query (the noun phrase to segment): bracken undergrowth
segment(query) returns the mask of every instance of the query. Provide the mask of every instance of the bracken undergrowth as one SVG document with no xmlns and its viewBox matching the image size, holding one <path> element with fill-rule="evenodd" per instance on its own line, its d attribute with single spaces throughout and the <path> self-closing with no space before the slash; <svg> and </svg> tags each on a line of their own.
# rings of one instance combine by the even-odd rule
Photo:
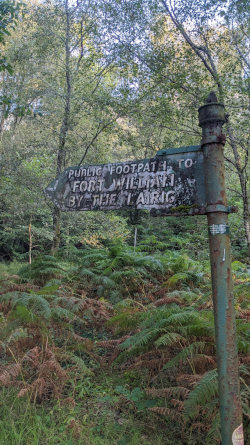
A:
<svg viewBox="0 0 250 445">
<path fill-rule="evenodd" d="M 0 426 L 0 431 L 5 443 L 24 444 L 107 444 L 127 445 L 142 444 L 213 444 L 220 443 L 220 433 L 218 407 L 218 393 L 214 330 L 209 273 L 207 269 L 184 254 L 159 249 L 149 254 L 143 244 L 135 250 L 119 240 L 105 247 L 97 248 L 72 249 L 71 262 L 63 262 L 60 250 L 57 257 L 40 256 L 30 265 L 20 267 L 14 275 L 4 268 L 0 281 L 1 340 L 0 345 L 0 381 L 2 396 L 6 401 L 1 407 L 3 418 L 7 419 L 6 405 L 12 412 L 11 428 L 7 429 L 3 420 Z M 250 415 L 247 403 L 249 395 L 249 312 L 247 302 L 249 295 L 249 276 L 244 265 L 238 261 L 233 263 L 242 403 L 246 435 Z M 25 421 L 30 421 L 33 427 L 27 430 Z M 48 428 L 52 418 L 51 433 Z"/>
</svg>

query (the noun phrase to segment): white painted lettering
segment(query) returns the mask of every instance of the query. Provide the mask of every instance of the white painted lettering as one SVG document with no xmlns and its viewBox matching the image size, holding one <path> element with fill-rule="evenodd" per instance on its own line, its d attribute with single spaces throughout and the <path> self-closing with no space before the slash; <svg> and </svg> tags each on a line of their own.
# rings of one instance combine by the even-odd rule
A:
<svg viewBox="0 0 250 445">
<path fill-rule="evenodd" d="M 69 201 L 69 205 L 70 207 L 74 207 L 75 205 L 75 196 L 70 196 Z"/>
<path fill-rule="evenodd" d="M 94 192 L 95 190 L 95 182 L 94 180 L 90 180 L 88 186 L 88 191 L 90 192 Z"/>
<path fill-rule="evenodd" d="M 110 199 L 109 203 L 110 205 L 114 205 L 115 203 L 116 198 L 116 194 L 112 194 L 110 195 Z"/>
<path fill-rule="evenodd" d="M 127 177 L 127 179 L 125 189 L 128 190 L 129 188 L 130 181 L 130 177 Z"/>
<path fill-rule="evenodd" d="M 96 182 L 99 183 L 99 190 L 97 191 L 102 191 L 102 190 L 104 183 L 104 179 L 100 179 Z"/>
<path fill-rule="evenodd" d="M 107 204 L 108 206 L 109 199 L 109 195 L 107 194 L 105 194 L 103 195 L 104 201 L 102 205 L 106 206 Z"/>
<path fill-rule="evenodd" d="M 93 195 L 93 206 L 99 205 L 99 195 Z"/>
<path fill-rule="evenodd" d="M 150 194 L 150 204 L 156 204 L 158 203 L 159 193 L 156 191 L 152 191 Z"/>
<path fill-rule="evenodd" d="M 76 194 L 76 202 L 78 207 L 80 207 L 81 203 L 82 199 L 83 201 L 83 196 L 77 196 Z"/>
<path fill-rule="evenodd" d="M 80 183 L 80 181 L 74 181 L 73 186 L 73 190 L 74 194 L 76 191 L 77 188 L 78 190 Z"/>
<path fill-rule="evenodd" d="M 155 172 L 156 161 L 152 161 L 151 163 L 152 167 L 152 172 Z"/>
<path fill-rule="evenodd" d="M 142 192 L 140 192 L 138 196 L 136 201 L 136 205 L 143 204 L 145 204 L 144 193 Z"/>
<path fill-rule="evenodd" d="M 174 186 L 174 182 L 175 176 L 176 175 L 172 174 L 170 176 L 170 186 L 174 187 L 172 186 Z"/>
<path fill-rule="evenodd" d="M 186 168 L 190 168 L 193 164 L 193 163 L 192 159 L 186 159 L 185 162 L 185 166 Z"/>
<path fill-rule="evenodd" d="M 135 177 L 132 177 L 130 183 L 130 189 L 137 189 L 137 185 L 134 183 Z"/>
<path fill-rule="evenodd" d="M 167 162 L 166 161 L 162 161 L 162 170 L 165 171 L 167 167 Z"/>
<path fill-rule="evenodd" d="M 123 190 L 122 189 L 126 179 L 125 177 L 121 178 L 120 178 L 116 180 L 115 178 L 113 181 L 115 191 L 117 189 Z"/>
<path fill-rule="evenodd" d="M 144 164 L 143 163 L 139 163 L 138 166 L 138 170 L 137 168 L 138 173 L 141 172 L 144 166 Z"/>
<path fill-rule="evenodd" d="M 85 192 L 87 190 L 88 182 L 86 181 L 81 181 L 80 185 L 79 189 L 80 187 L 80 192 Z"/>
<path fill-rule="evenodd" d="M 173 203 L 175 199 L 175 193 L 172 191 L 170 191 L 166 193 L 166 202 L 171 203 Z"/>
<path fill-rule="evenodd" d="M 143 188 L 144 188 L 143 182 L 143 178 L 141 177 L 139 177 L 138 185 L 138 189 Z"/>
</svg>

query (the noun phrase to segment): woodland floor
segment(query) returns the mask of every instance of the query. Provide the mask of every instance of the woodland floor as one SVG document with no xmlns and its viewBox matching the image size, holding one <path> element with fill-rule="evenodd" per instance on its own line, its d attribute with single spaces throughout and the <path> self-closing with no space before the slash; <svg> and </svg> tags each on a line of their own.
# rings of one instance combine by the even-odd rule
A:
<svg viewBox="0 0 250 445">
<path fill-rule="evenodd" d="M 0 372 L 1 393 L 0 412 L 0 444 L 11 445 L 140 445 L 195 445 L 220 443 L 216 365 L 209 269 L 196 263 L 185 255 L 174 255 L 169 253 L 146 254 L 118 244 L 104 249 L 87 249 L 74 255 L 67 261 L 49 256 L 38 257 L 30 266 L 14 263 L 1 265 L 1 298 L 0 302 L 1 320 Z M 249 376 L 248 334 L 249 326 L 249 275 L 245 264 L 235 261 L 233 267 L 241 381 L 241 392 L 244 415 L 245 444 L 249 437 L 249 411 L 247 407 Z"/>
</svg>

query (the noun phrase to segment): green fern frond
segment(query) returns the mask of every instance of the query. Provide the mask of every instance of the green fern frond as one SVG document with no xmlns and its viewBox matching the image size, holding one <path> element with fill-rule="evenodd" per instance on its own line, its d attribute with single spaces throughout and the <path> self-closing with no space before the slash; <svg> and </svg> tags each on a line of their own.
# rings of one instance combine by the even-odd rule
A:
<svg viewBox="0 0 250 445">
<path fill-rule="evenodd" d="M 158 259 L 152 256 L 142 256 L 144 257 L 135 258 L 135 262 L 134 260 L 135 265 L 140 265 L 157 272 L 163 272 L 164 270 L 164 268 L 162 262 Z"/>
<path fill-rule="evenodd" d="M 83 359 L 79 357 L 72 353 L 71 354 L 67 354 L 67 360 L 76 365 L 79 370 L 81 373 L 81 375 L 93 375 L 93 372 L 88 368 Z"/>
<path fill-rule="evenodd" d="M 35 259 L 31 265 L 26 265 L 20 268 L 18 275 L 25 281 L 29 280 L 33 280 L 36 284 L 43 285 L 49 279 L 54 278 L 58 276 L 60 277 L 66 275 L 66 271 L 59 265 L 55 257 L 47 255 L 43 255 Z"/>
<path fill-rule="evenodd" d="M 249 368 L 246 366 L 247 365 L 241 364 L 239 368 L 240 374 L 240 375 L 244 375 L 248 377 L 250 377 L 250 372 Z"/>
<path fill-rule="evenodd" d="M 129 352 L 135 351 L 139 348 L 143 347 L 149 343 L 150 341 L 154 340 L 158 333 L 158 329 L 153 329 L 148 331 L 144 331 L 125 340 L 125 341 L 118 346 L 122 349 L 128 349 L 131 351 Z"/>
<path fill-rule="evenodd" d="M 9 343 L 15 342 L 21 338 L 27 338 L 29 335 L 27 331 L 23 327 L 19 327 L 19 328 L 13 330 L 10 335 L 5 342 L 7 344 L 11 344 Z"/>
<path fill-rule="evenodd" d="M 181 341 L 184 342 L 185 342 L 185 338 L 180 335 L 180 334 L 173 332 L 169 332 L 158 338 L 155 342 L 156 347 L 165 346 L 170 346 L 177 343 Z"/>
<path fill-rule="evenodd" d="M 198 322 L 202 319 L 201 318 L 200 314 L 196 311 L 192 309 L 193 310 L 185 310 L 174 313 L 168 318 L 168 322 L 173 325 L 186 325 L 192 323 Z"/>
<path fill-rule="evenodd" d="M 184 404 L 184 415 L 186 419 L 192 419 L 197 413 L 197 407 L 202 406 L 211 401 L 218 393 L 218 377 L 217 368 L 207 372 L 202 378 L 194 389 L 189 394 L 187 399 Z"/>
<path fill-rule="evenodd" d="M 75 314 L 71 312 L 71 311 L 59 306 L 57 306 L 52 308 L 51 309 L 51 315 L 53 319 L 57 319 L 62 320 L 60 319 L 72 320 L 75 318 Z"/>
<path fill-rule="evenodd" d="M 80 273 L 80 275 L 85 277 L 85 276 L 90 278 L 95 277 L 95 272 L 92 270 L 85 268 L 81 268 Z"/>
<path fill-rule="evenodd" d="M 134 269 L 124 269 L 126 270 L 116 271 L 111 274 L 112 280 L 119 283 L 120 281 L 125 279 L 126 280 L 139 278 L 140 277 L 140 273 L 138 270 Z"/>
<path fill-rule="evenodd" d="M 190 345 L 186 347 L 172 359 L 165 364 L 163 369 L 168 369 L 173 367 L 177 367 L 180 363 L 185 363 L 189 360 L 193 358 L 196 354 L 200 353 L 204 350 L 206 343 L 204 342 L 195 342 Z"/>
<path fill-rule="evenodd" d="M 206 445 L 213 445 L 217 442 L 221 440 L 220 425 L 220 415 L 219 410 L 213 419 L 212 424 L 208 432 L 207 433 L 206 441 Z"/>
<path fill-rule="evenodd" d="M 14 298 L 13 301 L 13 307 L 14 309 L 16 305 L 26 307 L 33 314 L 37 316 L 40 316 L 48 320 L 51 316 L 51 311 L 50 306 L 48 302 L 45 298 L 40 295 L 23 293 L 19 293 L 19 295 Z"/>
<path fill-rule="evenodd" d="M 214 325 L 213 323 L 209 323 L 204 320 L 202 322 L 202 316 L 201 319 L 196 323 L 191 324 L 188 326 L 187 327 L 187 333 L 189 336 L 204 337 L 209 337 L 214 338 L 215 334 Z"/>
<path fill-rule="evenodd" d="M 189 278 L 189 276 L 187 272 L 180 272 L 173 275 L 173 276 L 169 278 L 166 284 L 170 287 L 173 287 L 180 282 L 186 282 Z"/>
<path fill-rule="evenodd" d="M 101 284 L 107 288 L 114 288 L 116 285 L 115 281 L 107 276 L 99 275 L 94 275 L 93 278 L 93 283 L 97 284 Z"/>
<path fill-rule="evenodd" d="M 140 321 L 141 317 L 141 313 L 129 309 L 127 310 L 125 309 L 124 311 L 110 318 L 107 322 L 107 326 L 114 326 L 116 329 L 116 331 L 121 332 L 125 331 L 125 332 L 130 329 L 136 329 Z"/>
</svg>

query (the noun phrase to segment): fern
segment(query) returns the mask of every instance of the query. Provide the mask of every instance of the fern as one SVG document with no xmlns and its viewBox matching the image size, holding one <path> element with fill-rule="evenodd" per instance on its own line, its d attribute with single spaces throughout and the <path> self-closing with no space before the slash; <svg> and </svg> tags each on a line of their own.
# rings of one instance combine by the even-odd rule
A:
<svg viewBox="0 0 250 445">
<path fill-rule="evenodd" d="M 184 415 L 186 419 L 191 419 L 197 415 L 197 409 L 201 406 L 205 405 L 206 403 L 211 401 L 214 397 L 218 395 L 218 377 L 217 368 L 207 372 L 202 378 L 193 391 L 190 392 L 187 399 L 184 404 Z"/>
<path fill-rule="evenodd" d="M 219 444 L 221 440 L 220 425 L 220 415 L 219 410 L 214 417 L 212 423 L 212 424 L 207 433 L 206 441 L 206 445 L 213 445 L 217 442 Z"/>
<path fill-rule="evenodd" d="M 158 389 L 152 388 L 147 388 L 146 390 L 146 394 L 153 397 L 165 398 L 169 398 L 176 397 L 185 399 L 188 395 L 190 391 L 187 388 L 179 386 L 175 386 L 175 387 L 162 388 Z"/>
<path fill-rule="evenodd" d="M 50 319 L 51 317 L 51 310 L 50 306 L 48 302 L 44 297 L 40 295 L 28 294 L 22 293 L 14 302 L 14 308 L 16 304 L 19 306 L 23 306 L 27 308 L 31 313 L 35 315 L 46 319 Z"/>
<path fill-rule="evenodd" d="M 84 276 L 91 278 L 95 276 L 95 272 L 92 270 L 86 268 L 82 268 L 79 273 L 81 274 L 79 275 L 86 277 Z"/>
<path fill-rule="evenodd" d="M 169 332 L 160 337 L 155 341 L 155 345 L 158 347 L 163 346 L 171 346 L 177 343 L 182 342 L 184 343 L 185 342 L 185 338 L 179 334 L 174 332 Z"/>
<path fill-rule="evenodd" d="M 203 342 L 195 342 L 182 349 L 182 351 L 177 354 L 174 358 L 169 361 L 164 365 L 164 369 L 173 368 L 171 367 L 176 367 L 181 363 L 185 363 L 187 362 L 194 357 L 198 353 L 203 351 L 207 343 Z"/>
<path fill-rule="evenodd" d="M 62 277 L 66 275 L 65 271 L 58 263 L 54 256 L 45 255 L 36 258 L 31 265 L 26 265 L 20 268 L 18 274 L 23 280 L 28 281 L 33 280 L 36 284 L 40 285 L 44 285 L 47 281 L 53 278 Z"/>
<path fill-rule="evenodd" d="M 67 353 L 66 358 L 67 361 L 69 361 L 75 365 L 81 373 L 83 375 L 93 375 L 93 372 L 88 368 L 83 359 L 82 359 L 78 356 L 72 353 Z"/>
<path fill-rule="evenodd" d="M 71 311 L 59 306 L 57 306 L 52 308 L 51 309 L 51 317 L 55 320 L 60 320 L 65 319 L 68 321 L 72 321 L 70 320 L 76 319 L 75 314 Z"/>
</svg>

